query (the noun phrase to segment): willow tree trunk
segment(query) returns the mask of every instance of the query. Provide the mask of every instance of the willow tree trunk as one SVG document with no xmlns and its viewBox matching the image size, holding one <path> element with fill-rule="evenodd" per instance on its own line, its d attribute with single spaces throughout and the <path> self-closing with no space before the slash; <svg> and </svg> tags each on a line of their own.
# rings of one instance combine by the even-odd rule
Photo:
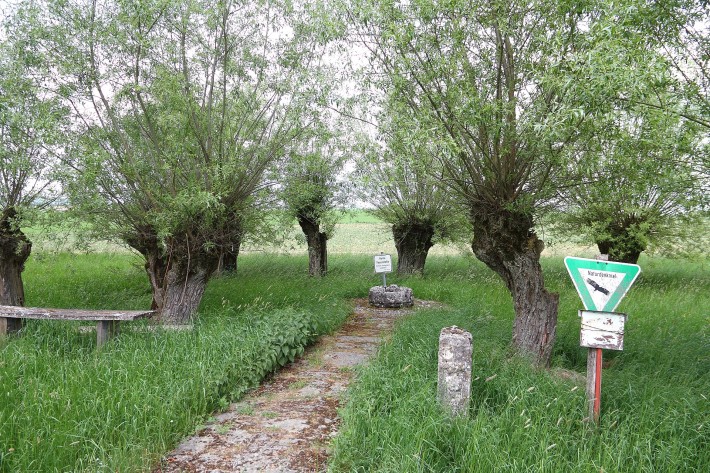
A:
<svg viewBox="0 0 710 473">
<path fill-rule="evenodd" d="M 0 222 L 0 304 L 5 305 L 23 306 L 25 302 L 23 282 L 21 277 L 25 263 L 31 252 L 31 243 L 20 229 L 16 227 L 13 221 L 17 215 L 14 209 L 10 208 L 3 212 Z"/>
<path fill-rule="evenodd" d="M 236 273 L 238 266 L 238 257 L 241 245 L 241 241 L 237 241 L 231 245 L 220 254 L 217 271 L 218 273 L 227 272 Z"/>
<path fill-rule="evenodd" d="M 189 269 L 180 264 L 171 265 L 165 274 L 165 278 L 160 287 L 153 287 L 155 305 L 160 315 L 160 321 L 165 324 L 174 325 L 180 325 L 190 323 L 199 306 L 208 281 L 216 269 L 216 263 L 210 268 L 194 263 Z"/>
<path fill-rule="evenodd" d="M 513 329 L 512 345 L 520 352 L 532 358 L 535 363 L 542 366 L 549 366 L 556 334 L 557 316 L 559 300 L 558 294 L 549 292 L 545 289 L 543 275 L 539 260 L 544 244 L 532 230 L 533 221 L 531 216 L 521 212 L 512 212 L 505 209 L 491 212 L 477 212 L 472 219 L 474 230 L 473 251 L 476 257 L 497 273 L 503 279 L 513 298 L 515 314 Z"/>
<path fill-rule="evenodd" d="M 613 240 L 603 240 L 597 241 L 597 246 L 601 254 L 605 254 L 609 256 L 609 260 L 624 263 L 636 264 L 642 252 L 646 249 L 646 244 L 631 236 L 624 238 L 618 236 Z"/>
<path fill-rule="evenodd" d="M 164 258 L 146 258 L 146 269 L 151 285 L 153 296 L 152 309 L 159 312 L 160 323 L 172 325 L 180 325 L 190 323 L 199 306 L 207 284 L 210 278 L 217 269 L 218 258 L 214 257 L 188 260 L 184 259 L 169 261 Z"/>
<path fill-rule="evenodd" d="M 208 253 L 200 249 L 200 245 L 194 245 L 189 251 L 183 242 L 174 242 L 168 245 L 168 252 L 164 251 L 157 243 L 157 239 L 150 231 L 138 238 L 129 240 L 129 244 L 143 255 L 146 261 L 145 267 L 150 283 L 153 297 L 151 308 L 158 311 L 158 319 L 162 324 L 179 325 L 190 323 L 199 306 L 207 284 L 209 280 L 216 270 L 219 262 L 219 256 L 218 252 Z"/>
<path fill-rule="evenodd" d="M 422 273 L 424 268 L 429 249 L 433 246 L 432 240 L 434 233 L 434 227 L 430 225 L 418 223 L 407 223 L 403 224 L 396 224 L 391 227 L 398 256 L 397 273 L 401 275 Z"/>
<path fill-rule="evenodd" d="M 308 248 L 309 264 L 309 275 L 314 276 L 324 276 L 327 272 L 327 233 L 321 232 L 319 224 L 311 219 L 299 216 L 298 221 L 306 238 Z"/>
</svg>

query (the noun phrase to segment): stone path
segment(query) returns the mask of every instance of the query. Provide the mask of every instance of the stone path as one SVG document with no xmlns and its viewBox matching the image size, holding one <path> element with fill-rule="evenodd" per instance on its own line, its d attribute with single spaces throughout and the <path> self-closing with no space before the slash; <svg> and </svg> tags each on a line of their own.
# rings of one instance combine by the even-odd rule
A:
<svg viewBox="0 0 710 473">
<path fill-rule="evenodd" d="M 396 320 L 412 311 L 404 309 L 378 309 L 367 307 L 367 300 L 357 300 L 354 312 L 337 333 L 323 337 L 298 360 L 275 374 L 257 389 L 219 415 L 195 436 L 185 440 L 160 463 L 153 473 L 194 472 L 280 472 L 316 472 L 325 470 L 329 442 L 337 433 L 339 423 L 337 413 L 342 397 L 353 375 L 353 368 L 374 354 L 383 336 L 388 334 Z M 431 306 L 432 303 L 417 301 L 417 306 Z"/>
</svg>

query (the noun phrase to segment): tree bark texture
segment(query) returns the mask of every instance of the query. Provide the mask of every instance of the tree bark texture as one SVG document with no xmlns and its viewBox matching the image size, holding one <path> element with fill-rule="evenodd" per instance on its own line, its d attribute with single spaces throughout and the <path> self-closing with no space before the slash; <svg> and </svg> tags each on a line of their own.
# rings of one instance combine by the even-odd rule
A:
<svg viewBox="0 0 710 473">
<path fill-rule="evenodd" d="M 22 274 L 25 263 L 31 252 L 31 243 L 21 230 L 15 226 L 13 220 L 18 216 L 14 208 L 8 208 L 3 212 L 0 222 L 0 304 L 5 305 L 24 306 L 25 301 Z"/>
<path fill-rule="evenodd" d="M 397 273 L 402 275 L 422 273 L 424 268 L 429 249 L 433 246 L 432 239 L 434 235 L 434 228 L 431 224 L 412 222 L 400 224 L 396 224 L 391 227 L 398 256 Z"/>
<path fill-rule="evenodd" d="M 320 225 L 312 219 L 298 216 L 298 221 L 306 238 L 308 248 L 309 264 L 309 276 L 324 276 L 327 272 L 327 234 L 320 231 Z"/>
<path fill-rule="evenodd" d="M 237 263 L 243 236 L 243 227 L 240 218 L 236 215 L 232 215 L 231 223 L 228 226 L 228 231 L 224 233 L 228 236 L 228 241 L 223 245 L 220 253 L 217 271 L 218 273 L 227 272 L 236 273 L 237 269 Z"/>
<path fill-rule="evenodd" d="M 497 211 L 477 211 L 472 218 L 474 230 L 473 251 L 477 258 L 498 274 L 502 278 L 512 295 L 515 313 L 512 343 L 517 350 L 533 359 L 537 365 L 549 366 L 556 333 L 557 315 L 559 299 L 558 294 L 549 292 L 545 289 L 542 271 L 539 260 L 544 244 L 533 231 L 533 220 L 531 215 L 499 208 Z"/>
<path fill-rule="evenodd" d="M 203 245 L 189 239 L 170 238 L 164 248 L 159 245 L 155 232 L 148 230 L 127 240 L 129 244 L 143 255 L 146 261 L 145 268 L 151 285 L 153 298 L 150 309 L 158 311 L 158 320 L 165 324 L 180 325 L 190 323 L 194 314 L 198 308 L 208 281 L 217 269 L 221 252 L 215 249 L 205 250 Z"/>
<path fill-rule="evenodd" d="M 182 264 L 171 265 L 166 274 L 161 286 L 154 289 L 154 293 L 160 292 L 161 297 L 157 302 L 161 323 L 179 325 L 191 323 L 193 315 L 198 309 L 208 281 L 217 268 L 216 258 L 210 265 L 205 262 L 193 262 L 188 268 Z"/>
</svg>

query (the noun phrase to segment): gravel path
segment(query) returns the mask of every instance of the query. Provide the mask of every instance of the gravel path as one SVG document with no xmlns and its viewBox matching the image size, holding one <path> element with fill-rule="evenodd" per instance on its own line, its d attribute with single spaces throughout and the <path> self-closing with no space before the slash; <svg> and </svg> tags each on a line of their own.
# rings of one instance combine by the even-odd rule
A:
<svg viewBox="0 0 710 473">
<path fill-rule="evenodd" d="M 241 401 L 232 405 L 196 435 L 183 441 L 176 449 L 164 458 L 154 473 L 183 472 L 315 472 L 325 470 L 330 440 L 337 434 L 339 421 L 337 415 L 343 394 L 352 379 L 354 367 L 362 363 L 375 353 L 382 338 L 390 332 L 396 320 L 412 310 L 375 309 L 367 306 L 367 300 L 357 300 L 354 312 L 337 333 L 323 337 L 298 360 L 279 371 Z M 417 306 L 431 306 L 431 303 L 417 301 Z"/>
</svg>

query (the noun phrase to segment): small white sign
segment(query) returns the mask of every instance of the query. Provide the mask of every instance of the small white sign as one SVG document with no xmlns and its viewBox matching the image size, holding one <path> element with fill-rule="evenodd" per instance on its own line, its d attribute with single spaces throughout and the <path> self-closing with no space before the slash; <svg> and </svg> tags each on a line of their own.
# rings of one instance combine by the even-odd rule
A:
<svg viewBox="0 0 710 473">
<path fill-rule="evenodd" d="M 596 348 L 616 350 L 620 351 L 623 350 L 623 343 L 624 327 L 627 316 L 621 313 L 605 312 L 581 310 L 579 311 L 581 319 L 580 346 L 590 348 Z"/>
<path fill-rule="evenodd" d="M 392 266 L 391 255 L 387 254 L 381 254 L 379 255 L 375 255 L 374 258 L 375 274 L 385 273 L 392 273 Z"/>
</svg>

